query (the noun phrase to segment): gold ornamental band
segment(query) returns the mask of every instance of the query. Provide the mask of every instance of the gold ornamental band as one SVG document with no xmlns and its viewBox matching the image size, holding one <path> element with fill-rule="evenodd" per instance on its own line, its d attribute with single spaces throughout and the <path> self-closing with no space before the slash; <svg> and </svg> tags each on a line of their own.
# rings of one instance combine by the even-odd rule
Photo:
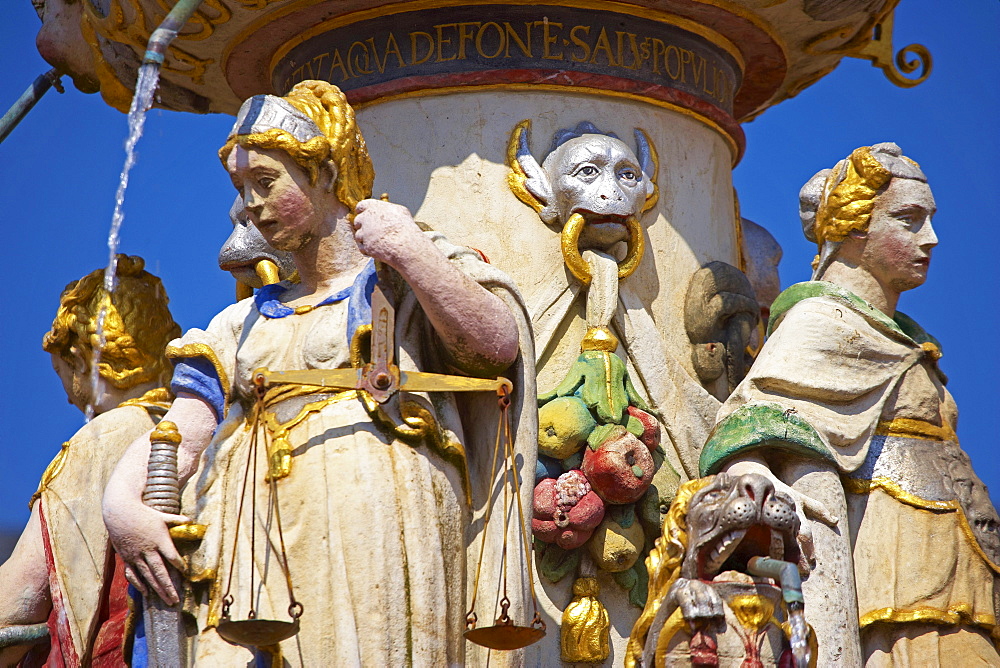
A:
<svg viewBox="0 0 1000 668">
<path fill-rule="evenodd" d="M 951 511 L 956 514 L 960 529 L 974 550 L 992 571 L 1000 576 L 1000 566 L 991 560 L 982 549 L 958 501 L 937 501 L 927 500 L 903 490 L 899 484 L 887 477 L 880 477 L 873 480 L 847 478 L 843 479 L 845 491 L 852 494 L 869 494 L 878 489 L 899 501 L 917 509 L 933 512 Z"/>
<path fill-rule="evenodd" d="M 957 435 L 952 427 L 947 424 L 938 426 L 923 420 L 904 418 L 898 418 L 891 421 L 885 421 L 879 422 L 876 428 L 876 435 L 921 439 L 936 441 L 958 441 Z"/>
<path fill-rule="evenodd" d="M 183 358 L 199 357 L 203 357 L 211 362 L 218 375 L 224 397 L 224 404 L 227 408 L 229 403 L 230 387 L 227 375 L 225 369 L 215 352 L 209 345 L 202 343 L 190 343 L 180 346 L 168 345 L 165 350 L 165 355 L 171 360 Z"/>
<path fill-rule="evenodd" d="M 327 388 L 294 384 L 271 386 L 266 392 L 258 409 L 262 414 L 263 424 L 269 435 L 266 442 L 268 469 L 267 480 L 277 480 L 290 476 L 292 468 L 293 454 L 288 438 L 292 430 L 312 415 L 320 412 L 333 403 L 358 398 L 358 390 L 346 390 L 330 395 Z M 275 414 L 268 410 L 289 399 L 312 395 L 323 395 L 323 398 L 305 404 L 293 418 L 281 423 Z"/>
<path fill-rule="evenodd" d="M 66 457 L 72 441 L 68 441 L 63 443 L 60 450 L 46 468 L 43 473 L 36 491 L 30 498 L 28 505 L 29 510 L 33 509 L 33 505 L 41 496 L 53 479 L 60 473 L 64 466 Z"/>
<path fill-rule="evenodd" d="M 908 609 L 901 609 L 890 607 L 882 608 L 866 613 L 860 617 L 859 624 L 862 628 L 877 622 L 899 623 L 916 622 L 924 622 L 953 625 L 973 625 L 983 627 L 992 632 L 997 624 L 994 615 L 984 614 L 973 614 L 971 605 L 965 604 L 950 605 L 946 611 L 928 607 L 920 607 Z"/>
<path fill-rule="evenodd" d="M 172 406 L 173 397 L 168 388 L 164 387 L 160 387 L 148 391 L 143 395 L 125 401 L 119 404 L 118 407 L 141 407 L 147 410 L 151 414 L 163 414 Z"/>
<path fill-rule="evenodd" d="M 843 479 L 846 492 L 854 494 L 869 494 L 876 489 L 880 489 L 893 498 L 913 507 L 925 510 L 946 511 L 959 509 L 958 502 L 953 500 L 949 501 L 941 501 L 927 500 L 906 491 L 898 483 L 887 477 L 881 477 L 871 480 L 848 478 Z"/>
</svg>

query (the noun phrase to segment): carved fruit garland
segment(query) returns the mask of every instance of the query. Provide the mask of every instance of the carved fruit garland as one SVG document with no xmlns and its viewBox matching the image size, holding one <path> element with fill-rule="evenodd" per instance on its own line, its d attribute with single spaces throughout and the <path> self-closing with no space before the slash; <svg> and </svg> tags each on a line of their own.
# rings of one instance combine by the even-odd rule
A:
<svg viewBox="0 0 1000 668">
<path fill-rule="evenodd" d="M 574 599 L 562 614 L 562 659 L 569 661 L 602 661 L 608 657 L 608 615 L 598 598 L 596 568 L 611 573 L 618 584 L 628 591 L 630 602 L 640 608 L 645 604 L 648 577 L 642 558 L 659 531 L 659 494 L 655 483 L 665 459 L 660 443 L 660 423 L 634 387 L 623 359 L 615 352 L 619 341 L 608 327 L 618 302 L 618 266 L 615 259 L 601 252 L 585 251 L 583 255 L 591 270 L 592 281 L 587 289 L 587 332 L 581 344 L 581 353 L 561 383 L 554 389 L 539 396 L 539 463 L 536 480 L 532 526 L 542 575 L 554 582 L 574 573 Z M 677 477 L 668 464 L 662 473 Z"/>
<path fill-rule="evenodd" d="M 670 502 L 679 477 L 664 461 L 659 422 L 631 382 L 625 362 L 617 353 L 619 342 L 609 326 L 619 306 L 619 284 L 638 268 L 645 251 L 645 235 L 640 219 L 658 200 L 656 151 L 645 130 L 634 129 L 635 150 L 612 133 L 603 132 L 588 120 L 555 133 L 550 151 L 540 165 L 529 148 L 530 119 L 516 125 L 507 144 L 508 185 L 515 196 L 536 211 L 544 224 L 561 227 L 560 247 L 567 270 L 585 292 L 588 330 L 581 343 L 581 353 L 557 388 L 539 397 L 539 452 L 534 499 L 533 529 L 540 573 L 553 582 L 574 574 L 573 597 L 561 619 L 561 649 L 564 662 L 601 662 L 609 658 L 609 622 L 607 611 L 599 600 L 598 569 L 610 573 L 638 608 L 645 604 L 648 580 L 643 558 L 659 533 L 661 500 Z M 624 244 L 622 260 L 597 250 L 581 250 L 581 244 L 608 249 Z"/>
</svg>

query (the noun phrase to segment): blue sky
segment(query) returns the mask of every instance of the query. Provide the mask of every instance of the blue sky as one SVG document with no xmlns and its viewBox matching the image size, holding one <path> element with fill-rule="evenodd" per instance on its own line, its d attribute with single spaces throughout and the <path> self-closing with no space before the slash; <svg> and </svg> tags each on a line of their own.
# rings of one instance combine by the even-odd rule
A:
<svg viewBox="0 0 1000 668">
<path fill-rule="evenodd" d="M 996 350 L 998 274 L 996 268 L 995 173 L 1000 147 L 995 110 L 1000 106 L 1000 62 L 996 30 L 1000 23 L 1000 1 L 982 0 L 942 3 L 938 0 L 903 0 L 897 12 L 895 45 L 923 42 L 935 57 L 934 72 L 925 84 L 910 90 L 897 89 L 865 61 L 847 59 L 831 75 L 747 125 L 748 152 L 733 174 L 744 215 L 768 227 L 784 247 L 783 286 L 809 278 L 809 263 L 816 249 L 801 236 L 797 213 L 797 190 L 817 170 L 831 166 L 857 146 L 895 140 L 927 173 L 940 209 L 934 221 L 941 245 L 935 250 L 927 285 L 904 295 L 899 306 L 941 340 L 945 354 L 941 362 L 961 411 L 958 433 L 978 472 L 1000 502 L 1000 465 L 993 411 L 1000 409 L 995 386 L 1000 367 Z M 68 402 L 39 342 L 51 323 L 64 284 L 106 263 L 106 242 L 126 134 L 126 117 L 106 106 L 98 96 L 78 93 L 68 81 L 64 96 L 52 91 L 0 147 L 5 263 L 12 270 L 0 302 L 6 320 L 0 331 L 5 381 L 0 392 L 0 529 L 19 530 L 28 517 L 27 502 L 46 464 L 84 420 Z M 233 279 L 216 268 L 216 253 L 231 228 L 227 214 L 234 192 L 215 154 L 231 126 L 231 117 L 152 111 L 127 196 L 121 251 L 145 257 L 148 269 L 163 278 L 176 320 L 185 328 L 203 325 L 234 298 Z M 5 110 L 37 75 L 49 69 L 33 47 L 39 22 L 28 0 L 20 0 L 7 6 L 0 30 L 0 104 Z"/>
</svg>

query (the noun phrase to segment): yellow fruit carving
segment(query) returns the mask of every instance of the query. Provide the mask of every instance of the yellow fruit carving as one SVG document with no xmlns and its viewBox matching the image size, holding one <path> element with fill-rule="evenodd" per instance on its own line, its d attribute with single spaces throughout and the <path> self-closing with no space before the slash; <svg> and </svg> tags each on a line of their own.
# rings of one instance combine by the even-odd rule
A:
<svg viewBox="0 0 1000 668">
<path fill-rule="evenodd" d="M 623 527 L 608 514 L 595 531 L 587 546 L 596 564 L 605 571 L 612 572 L 619 572 L 627 570 L 633 566 L 639 558 L 644 542 L 644 533 L 639 522 L 634 519 L 628 527 Z"/>
<path fill-rule="evenodd" d="M 585 442 L 587 437 L 597 424 L 584 402 L 575 396 L 553 398 L 539 409 L 539 454 L 561 460 L 567 458 L 579 450 Z"/>
</svg>

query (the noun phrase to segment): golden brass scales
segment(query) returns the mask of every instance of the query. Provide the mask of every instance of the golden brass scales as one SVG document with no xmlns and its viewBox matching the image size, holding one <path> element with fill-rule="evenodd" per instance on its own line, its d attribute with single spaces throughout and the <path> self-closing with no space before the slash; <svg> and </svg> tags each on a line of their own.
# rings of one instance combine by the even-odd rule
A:
<svg viewBox="0 0 1000 668">
<path fill-rule="evenodd" d="M 490 627 L 476 628 L 477 618 L 475 608 L 487 535 L 487 531 L 493 507 L 493 495 L 491 489 L 482 534 L 482 539 L 470 609 L 466 617 L 467 630 L 464 635 L 469 641 L 488 648 L 500 650 L 511 650 L 523 648 L 544 638 L 546 626 L 538 611 L 531 564 L 531 546 L 527 532 L 514 457 L 513 440 L 511 436 L 509 411 L 510 399 L 510 386 L 508 382 L 498 390 L 498 402 L 501 412 L 492 458 L 490 479 L 491 486 L 495 479 L 497 458 L 502 440 L 504 444 L 504 473 L 503 477 L 504 509 L 503 520 L 507 517 L 509 510 L 508 494 L 511 487 L 516 501 L 519 520 L 519 534 L 524 550 L 534 614 L 531 624 L 527 626 L 516 626 L 508 614 L 510 603 L 507 591 L 508 524 L 504 521 L 503 536 L 503 548 L 500 577 L 503 587 L 503 596 L 500 600 L 501 613 Z"/>
<path fill-rule="evenodd" d="M 484 379 L 400 370 L 393 360 L 395 352 L 394 344 L 395 312 L 377 284 L 372 296 L 371 361 L 361 367 L 324 370 L 273 371 L 263 368 L 256 371 L 253 378 L 258 397 L 237 519 L 237 527 L 223 605 L 222 618 L 217 627 L 218 634 L 231 642 L 260 648 L 274 645 L 297 634 L 304 607 L 295 598 L 283 537 L 276 476 L 268 476 L 281 552 L 280 565 L 288 587 L 290 621 L 257 619 L 252 603 L 246 619 L 234 621 L 230 616 L 233 598 L 230 592 L 247 485 L 251 481 L 256 488 L 258 442 L 264 393 L 268 387 L 280 384 L 296 384 L 340 390 L 366 391 L 377 404 L 383 404 L 400 390 L 412 392 L 496 392 L 501 413 L 497 431 L 490 482 L 494 480 L 501 441 L 504 445 L 504 511 L 510 510 L 509 485 L 517 504 L 521 540 L 524 550 L 534 613 L 530 626 L 517 626 L 508 615 L 510 601 L 507 595 L 507 525 L 504 525 L 501 573 L 503 596 L 500 601 L 501 611 L 493 626 L 476 628 L 475 602 L 477 597 L 488 523 L 492 514 L 493 496 L 490 492 L 483 530 L 483 538 L 465 636 L 471 642 L 494 649 L 509 650 L 521 648 L 538 641 L 545 635 L 545 624 L 538 612 L 530 560 L 531 550 L 520 496 L 508 410 L 513 384 L 506 378 Z M 256 518 L 256 496 L 251 492 L 251 515 Z M 255 519 L 251 524 L 251 551 L 255 543 Z M 251 567 L 249 592 L 254 590 L 254 575 Z"/>
</svg>

